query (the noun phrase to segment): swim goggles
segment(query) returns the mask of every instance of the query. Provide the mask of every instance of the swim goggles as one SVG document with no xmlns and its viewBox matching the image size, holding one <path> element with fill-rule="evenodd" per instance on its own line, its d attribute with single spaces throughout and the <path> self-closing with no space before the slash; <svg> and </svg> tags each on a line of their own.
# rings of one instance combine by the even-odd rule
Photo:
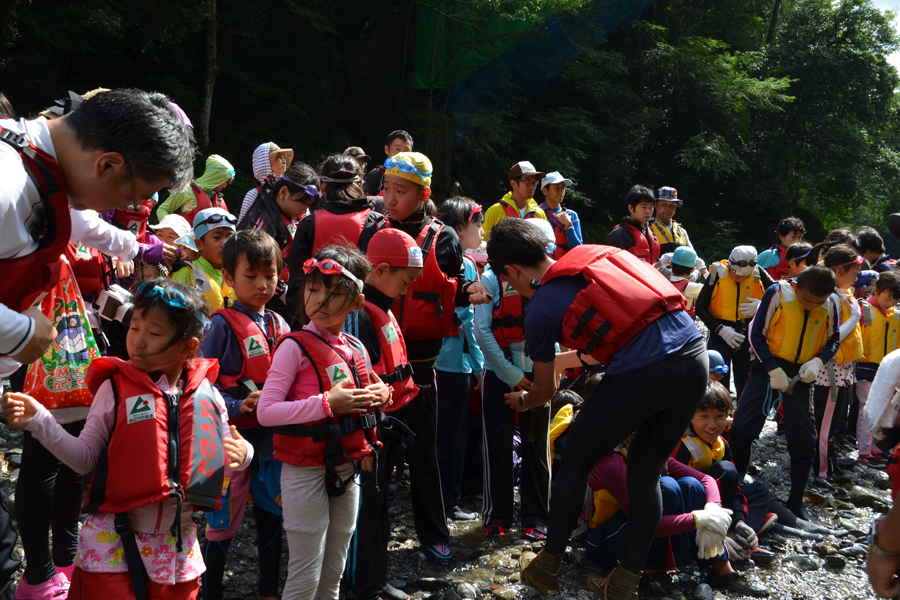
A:
<svg viewBox="0 0 900 600">
<path fill-rule="evenodd" d="M 469 213 L 467 221 L 471 222 L 476 214 L 481 213 L 482 213 L 483 209 L 482 208 L 479 204 L 474 204 Z"/>
<path fill-rule="evenodd" d="M 197 224 L 198 228 L 202 224 L 213 224 L 218 223 L 224 220 L 232 225 L 236 225 L 238 221 L 236 217 L 230 214 L 215 213 L 206 217 L 202 222 Z"/>
<path fill-rule="evenodd" d="M 384 162 L 385 168 L 389 169 L 396 168 L 401 171 L 407 173 L 414 173 L 423 178 L 431 177 L 434 171 L 420 171 L 410 162 L 406 160 L 398 161 L 391 157 Z"/>
<path fill-rule="evenodd" d="M 161 286 L 155 284 L 150 281 L 147 281 L 140 284 L 137 288 L 138 293 L 151 299 L 151 304 L 154 304 L 158 300 L 170 307 L 181 310 L 188 310 L 188 304 L 185 296 L 180 290 L 172 289 L 167 290 Z M 204 330 L 210 328 L 210 321 L 200 311 L 194 311 L 196 317 L 201 324 Z"/>
<path fill-rule="evenodd" d="M 322 194 L 318 187 L 314 185 L 303 185 L 291 179 L 287 176 L 283 174 L 282 179 L 285 181 L 294 185 L 301 187 L 306 194 L 311 197 L 316 198 L 321 198 Z"/>
<path fill-rule="evenodd" d="M 729 264 L 738 267 L 754 267 L 758 264 L 756 260 L 751 260 L 749 261 L 743 260 L 741 261 L 729 261 Z"/>
<path fill-rule="evenodd" d="M 331 259 L 326 259 L 319 261 L 314 258 L 310 258 L 303 263 L 303 271 L 308 274 L 317 269 L 323 274 L 332 275 L 341 275 L 345 276 L 355 283 L 361 293 L 363 289 L 363 282 L 351 273 L 342 265 Z"/>
<path fill-rule="evenodd" d="M 721 374 L 723 375 L 729 373 L 729 367 L 726 365 L 717 365 L 709 368 L 709 372 L 717 374 Z"/>
</svg>

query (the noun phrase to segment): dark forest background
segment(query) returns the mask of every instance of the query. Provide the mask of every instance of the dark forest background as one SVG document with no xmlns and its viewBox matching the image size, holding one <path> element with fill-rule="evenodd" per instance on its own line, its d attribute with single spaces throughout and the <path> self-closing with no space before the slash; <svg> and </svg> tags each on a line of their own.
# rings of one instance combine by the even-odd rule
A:
<svg viewBox="0 0 900 600">
<path fill-rule="evenodd" d="M 883 225 L 885 215 L 900 209 L 900 127 L 897 70 L 886 61 L 899 42 L 891 16 L 860 0 L 661 0 L 637 11 L 634 19 L 613 31 L 598 30 L 591 44 L 573 40 L 579 54 L 537 92 L 454 116 L 446 107 L 447 89 L 523 38 L 540 45 L 542 25 L 560 17 L 584 19 L 621 7 L 624 2 L 475 0 L 145 0 L 137 3 L 108 0 L 0 0 L 0 87 L 22 116 L 37 112 L 68 91 L 131 86 L 168 93 L 192 117 L 204 154 L 219 153 L 236 165 L 237 177 L 224 195 L 235 209 L 252 185 L 251 152 L 261 142 L 272 141 L 296 151 L 295 159 L 315 164 L 325 155 L 358 144 L 374 158 L 370 168 L 382 160 L 385 134 L 405 128 L 435 164 L 435 197 L 446 197 L 453 182 L 486 207 L 508 190 L 505 174 L 514 161 L 530 160 L 542 171 L 558 170 L 577 183 L 566 204 L 579 211 L 588 241 L 601 241 L 624 213 L 624 195 L 634 183 L 675 186 L 686 204 L 677 212 L 703 257 L 719 259 L 736 243 L 753 243 L 761 250 L 774 242 L 773 228 L 784 215 L 801 216 L 814 242 L 835 226 Z"/>
</svg>

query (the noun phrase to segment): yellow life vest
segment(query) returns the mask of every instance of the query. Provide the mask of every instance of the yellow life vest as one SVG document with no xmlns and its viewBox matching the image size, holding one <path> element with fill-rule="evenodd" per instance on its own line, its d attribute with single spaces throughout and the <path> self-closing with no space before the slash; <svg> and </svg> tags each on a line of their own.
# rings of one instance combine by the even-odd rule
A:
<svg viewBox="0 0 900 600">
<path fill-rule="evenodd" d="M 900 321 L 898 317 L 896 307 L 887 308 L 886 315 L 866 301 L 862 301 L 862 322 L 863 355 L 861 362 L 880 364 L 884 357 L 897 348 L 898 336 L 900 332 Z"/>
<path fill-rule="evenodd" d="M 671 231 L 662 223 L 656 219 L 652 219 L 649 224 L 651 230 L 659 242 L 660 246 L 667 244 L 687 245 L 687 238 L 684 230 L 679 223 L 673 220 Z"/>
<path fill-rule="evenodd" d="M 712 446 L 698 436 L 684 435 L 682 438 L 682 442 L 688 450 L 691 456 L 688 466 L 704 473 L 713 463 L 723 460 L 725 453 L 725 443 L 721 436 L 716 439 Z"/>
<path fill-rule="evenodd" d="M 234 294 L 232 289 L 223 281 L 221 286 L 207 275 L 198 265 L 192 263 L 191 267 L 195 286 L 203 295 L 210 307 L 211 311 L 214 311 L 225 308 L 225 298 L 229 298 L 230 303 L 234 302 Z"/>
<path fill-rule="evenodd" d="M 573 419 L 573 410 L 572 405 L 566 405 L 560 409 L 554 417 L 549 430 L 549 436 L 551 464 L 557 457 L 555 450 L 555 442 L 569 427 Z"/>
<path fill-rule="evenodd" d="M 594 491 L 593 498 L 594 511 L 589 524 L 589 528 L 596 528 L 621 510 L 619 503 L 611 493 L 605 489 Z"/>
<path fill-rule="evenodd" d="M 835 357 L 836 364 L 845 364 L 860 360 L 863 356 L 863 345 L 862 328 L 859 322 L 853 330 L 841 343 L 838 351 Z M 851 310 L 847 303 L 856 301 L 853 295 L 846 291 L 841 297 L 841 326 L 850 318 Z"/>
<path fill-rule="evenodd" d="M 774 356 L 795 364 L 803 364 L 815 357 L 823 350 L 831 333 L 831 314 L 829 302 L 811 311 L 806 311 L 797 300 L 795 283 L 783 280 L 779 282 L 781 289 L 781 302 L 771 319 L 766 334 L 769 347 Z"/>
<path fill-rule="evenodd" d="M 726 274 L 717 276 L 709 305 L 710 312 L 716 320 L 735 322 L 748 319 L 739 314 L 739 306 L 749 298 L 762 299 L 765 291 L 758 275 L 755 274 L 742 283 L 736 283 L 728 274 L 727 260 L 723 260 L 711 266 L 710 273 L 723 271 L 719 266 L 724 267 Z"/>
</svg>

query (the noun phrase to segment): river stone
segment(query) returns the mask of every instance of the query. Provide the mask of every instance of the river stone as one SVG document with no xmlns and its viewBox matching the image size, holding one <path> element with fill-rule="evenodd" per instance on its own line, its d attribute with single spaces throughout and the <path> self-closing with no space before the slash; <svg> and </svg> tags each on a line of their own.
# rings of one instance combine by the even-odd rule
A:
<svg viewBox="0 0 900 600">
<path fill-rule="evenodd" d="M 694 592 L 693 597 L 694 600 L 714 600 L 715 596 L 713 590 L 707 583 L 702 583 L 697 586 Z"/>
<path fill-rule="evenodd" d="M 876 502 L 882 502 L 881 496 L 872 490 L 862 486 L 854 485 L 849 488 L 850 500 L 855 506 L 862 507 L 871 507 Z"/>
<path fill-rule="evenodd" d="M 789 560 L 801 571 L 814 571 L 819 569 L 819 564 L 813 559 L 803 555 L 792 555 Z"/>
<path fill-rule="evenodd" d="M 515 590 L 510 588 L 502 587 L 501 588 L 492 590 L 492 593 L 495 597 L 500 598 L 503 600 L 515 600 L 517 594 Z"/>
<path fill-rule="evenodd" d="M 411 586 L 417 588 L 428 591 L 434 591 L 443 589 L 452 585 L 452 584 L 448 579 L 429 577 L 425 577 L 416 579 L 411 582 Z"/>
<path fill-rule="evenodd" d="M 471 583 L 463 582 L 456 585 L 456 593 L 461 597 L 459 598 L 474 600 L 478 595 L 478 591 Z"/>
<path fill-rule="evenodd" d="M 830 555 L 825 557 L 825 564 L 830 567 L 838 569 L 841 569 L 845 567 L 847 563 L 846 559 L 841 556 L 837 555 Z"/>
<path fill-rule="evenodd" d="M 393 579 L 388 582 L 388 584 L 397 589 L 403 589 L 407 586 L 407 582 L 405 580 L 397 578 L 398 579 Z"/>
</svg>

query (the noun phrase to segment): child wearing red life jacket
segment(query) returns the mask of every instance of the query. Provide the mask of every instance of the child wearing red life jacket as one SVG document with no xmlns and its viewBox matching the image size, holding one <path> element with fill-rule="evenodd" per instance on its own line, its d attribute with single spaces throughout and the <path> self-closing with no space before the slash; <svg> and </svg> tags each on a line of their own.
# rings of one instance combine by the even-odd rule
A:
<svg viewBox="0 0 900 600">
<path fill-rule="evenodd" d="M 201 346 L 201 356 L 219 361 L 219 374 L 215 386 L 224 399 L 230 422 L 254 448 L 253 468 L 241 471 L 226 471 L 222 509 L 207 513 L 208 526 L 204 559 L 207 567 L 203 587 L 205 600 L 221 600 L 223 578 L 229 547 L 242 521 L 249 492 L 253 500 L 253 516 L 256 523 L 259 574 L 258 587 L 260 599 L 274 599 L 277 592 L 282 540 L 280 485 L 281 463 L 273 458 L 273 428 L 258 426 L 256 407 L 271 362 L 276 340 L 290 330 L 283 318 L 265 307 L 276 291 L 282 264 L 281 251 L 273 238 L 260 229 L 246 229 L 238 232 L 227 241 L 223 249 L 223 277 L 234 291 L 236 300 L 230 307 L 215 312 L 211 320 L 211 330 Z"/>
<path fill-rule="evenodd" d="M 358 162 L 353 157 L 341 154 L 336 154 L 327 158 L 319 168 L 319 185 L 324 203 L 309 219 L 304 219 L 298 226 L 287 263 L 290 274 L 286 302 L 289 307 L 302 305 L 301 294 L 305 274 L 302 266 L 305 261 L 327 246 L 348 244 L 365 252 L 368 241 L 375 232 L 385 227 L 385 217 L 374 210 L 362 187 L 363 172 Z M 303 324 L 289 319 L 295 330 Z"/>
<path fill-rule="evenodd" d="M 191 514 L 197 507 L 214 508 L 220 499 L 225 468 L 236 470 L 248 467 L 254 450 L 227 423 L 224 401 L 208 380 L 217 377 L 218 366 L 214 360 L 192 359 L 208 327 L 208 308 L 197 291 L 163 278 L 140 283 L 133 298 L 134 308 L 126 343 L 131 361 L 106 357 L 93 361 L 86 379 L 94 398 L 84 429 L 77 438 L 65 432 L 45 408 L 28 395 L 12 393 L 4 397 L 2 410 L 11 427 L 25 428 L 63 462 L 79 473 L 96 470 L 83 511 L 89 514 L 81 530 L 69 598 L 196 598 L 204 567 Z M 175 453 L 164 450 L 177 446 Z"/>
<path fill-rule="evenodd" d="M 416 435 L 416 451 L 406 455 L 410 470 L 413 513 L 417 535 L 428 560 L 444 565 L 453 558 L 449 548 L 450 537 L 444 512 L 436 447 L 437 409 L 438 403 L 434 366 L 445 338 L 457 330 L 455 307 L 487 302 L 484 285 L 464 277 L 462 249 L 457 232 L 425 213 L 425 205 L 430 197 L 433 167 L 427 156 L 416 152 L 401 152 L 385 161 L 384 184 L 384 204 L 389 216 L 388 226 L 402 231 L 415 239 L 423 254 L 423 273 L 411 286 L 394 311 L 404 336 L 410 361 L 414 368 L 413 378 L 422 389 L 419 396 L 406 412 L 405 422 Z"/>
<path fill-rule="evenodd" d="M 776 281 L 789 278 L 790 267 L 787 252 L 792 245 L 801 241 L 806 232 L 804 224 L 799 218 L 791 216 L 783 219 L 779 222 L 775 232 L 779 242 L 758 255 L 759 266 L 767 270 L 772 279 Z"/>
<path fill-rule="evenodd" d="M 346 580 L 358 600 L 372 600 L 380 598 L 403 600 L 409 596 L 387 584 L 387 545 L 390 539 L 388 512 L 388 494 L 389 478 L 400 452 L 408 440 L 404 428 L 396 424 L 396 419 L 403 419 L 408 405 L 420 392 L 412 377 L 412 369 L 407 358 L 405 340 L 392 310 L 394 302 L 402 298 L 408 287 L 422 272 L 422 254 L 414 239 L 397 229 L 386 229 L 375 234 L 369 244 L 367 258 L 374 266 L 367 277 L 363 289 L 365 300 L 363 309 L 350 314 L 343 328 L 359 338 L 371 357 L 374 371 L 383 382 L 391 386 L 393 392 L 391 401 L 382 407 L 379 416 L 378 440 L 384 445 L 377 458 L 376 468 L 371 472 L 361 474 L 361 499 L 356 529 L 347 561 Z"/>
<path fill-rule="evenodd" d="M 171 195 L 157 207 L 157 216 L 159 220 L 170 214 L 181 214 L 191 225 L 197 213 L 208 208 L 215 208 L 228 209 L 222 194 L 223 189 L 234 180 L 235 170 L 227 160 L 218 155 L 210 155 L 206 161 L 206 167 L 203 175 L 190 183 L 189 187 L 185 191 Z"/>
<path fill-rule="evenodd" d="M 483 366 L 483 355 L 474 334 L 474 311 L 472 306 L 456 307 L 456 315 L 460 321 L 457 328 L 444 340 L 435 365 L 436 378 L 439 389 L 446 400 L 438 403 L 437 449 L 445 511 L 450 520 L 472 520 L 478 517 L 477 513 L 459 507 L 463 484 L 463 469 L 465 462 L 468 431 L 470 387 L 481 390 L 481 377 Z M 443 201 L 437 211 L 437 218 L 457 233 L 462 247 L 466 250 L 479 248 L 483 242 L 483 228 L 484 216 L 481 206 L 468 197 L 455 197 Z M 479 275 L 475 261 L 464 253 L 464 276 L 471 281 L 478 281 Z"/>
<path fill-rule="evenodd" d="M 340 332 L 347 315 L 363 306 L 363 280 L 371 267 L 363 254 L 347 247 L 330 245 L 304 264 L 305 273 L 302 312 L 306 324 L 298 331 L 285 335 L 277 346 L 257 410 L 260 425 L 274 428 L 274 458 L 283 462 L 281 477 L 283 519 L 289 547 L 288 575 L 282 598 L 337 598 L 351 536 L 355 527 L 360 494 L 356 479 L 357 472 L 373 470 L 373 451 L 379 447 L 375 434 L 376 417 L 371 410 L 389 402 L 392 392 L 373 371 L 367 350 L 358 339 Z"/>
<path fill-rule="evenodd" d="M 238 223 L 238 229 L 261 229 L 270 235 L 278 244 L 284 261 L 275 295 L 276 302 L 271 303 L 269 307 L 287 318 L 288 314 L 286 300 L 290 271 L 287 264 L 291 251 L 295 234 L 300 223 L 322 196 L 318 186 L 318 177 L 312 168 L 302 163 L 296 163 L 287 169 L 281 177 L 267 179 L 259 189 L 258 197 Z"/>
</svg>

